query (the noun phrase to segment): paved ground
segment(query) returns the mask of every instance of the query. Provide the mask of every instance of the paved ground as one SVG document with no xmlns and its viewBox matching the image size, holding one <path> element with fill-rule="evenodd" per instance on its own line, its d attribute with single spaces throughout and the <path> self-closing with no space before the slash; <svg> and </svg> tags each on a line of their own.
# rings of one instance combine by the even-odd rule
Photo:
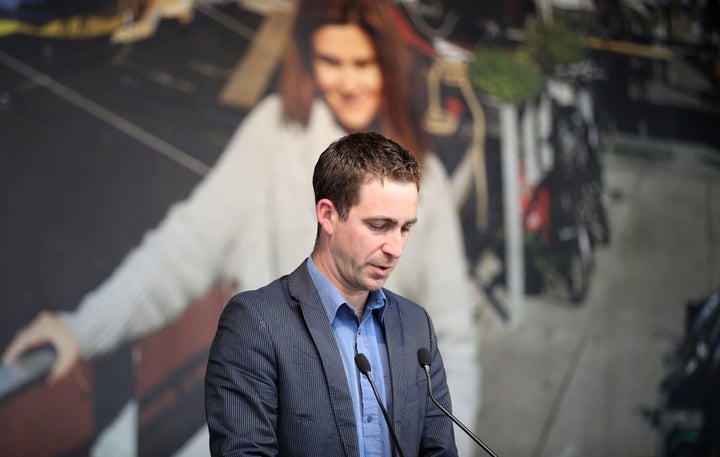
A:
<svg viewBox="0 0 720 457">
<path fill-rule="evenodd" d="M 682 335 L 686 302 L 704 297 L 720 285 L 720 174 L 717 167 L 707 165 L 720 156 L 704 143 L 645 136 L 641 127 L 638 133 L 606 133 L 607 157 L 608 208 L 613 237 L 610 245 L 597 251 L 597 262 L 590 294 L 584 305 L 575 308 L 549 296 L 527 297 L 523 320 L 512 327 L 506 327 L 489 312 L 484 322 L 482 361 L 484 369 L 483 390 L 484 403 L 477 433 L 498 455 L 509 457 L 592 457 L 597 456 L 648 457 L 657 455 L 656 434 L 639 413 L 641 408 L 655 405 L 665 354 Z M 636 154 L 642 146 L 653 154 Z M 671 93 L 662 102 L 668 103 Z"/>
</svg>

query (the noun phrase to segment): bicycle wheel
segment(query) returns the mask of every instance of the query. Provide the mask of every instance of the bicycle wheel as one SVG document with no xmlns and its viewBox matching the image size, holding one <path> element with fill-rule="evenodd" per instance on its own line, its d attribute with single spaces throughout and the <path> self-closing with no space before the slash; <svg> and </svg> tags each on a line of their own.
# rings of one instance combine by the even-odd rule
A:
<svg viewBox="0 0 720 457">
<path fill-rule="evenodd" d="M 591 242 L 589 232 L 586 225 L 582 223 L 578 223 L 575 228 L 575 236 L 573 240 L 567 244 L 563 268 L 561 272 L 565 280 L 568 291 L 570 302 L 576 304 L 582 303 L 585 299 L 589 290 L 590 277 L 593 263 Z"/>
<path fill-rule="evenodd" d="M 583 193 L 584 206 L 587 212 L 586 218 L 593 243 L 599 243 L 606 247 L 610 242 L 610 229 L 608 220 L 607 211 L 603 203 L 599 189 L 595 189 L 591 186 L 585 186 Z"/>
</svg>

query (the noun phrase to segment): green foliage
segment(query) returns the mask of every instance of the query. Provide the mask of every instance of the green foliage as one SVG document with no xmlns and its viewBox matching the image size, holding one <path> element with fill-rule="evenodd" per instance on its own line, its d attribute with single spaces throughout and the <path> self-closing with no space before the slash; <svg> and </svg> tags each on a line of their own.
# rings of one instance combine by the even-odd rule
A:
<svg viewBox="0 0 720 457">
<path fill-rule="evenodd" d="M 500 49 L 489 48 L 477 51 L 469 66 L 470 79 L 474 86 L 487 93 L 489 96 L 504 102 L 515 104 L 526 100 L 537 95 L 540 91 L 542 82 L 542 76 L 538 67 L 530 60 L 526 54 L 514 53 Z"/>
<path fill-rule="evenodd" d="M 584 59 L 585 55 L 583 36 L 561 20 L 556 19 L 550 23 L 543 21 L 538 21 L 531 26 L 528 34 L 526 47 L 531 60 L 539 66 L 544 74 L 549 74 L 558 67 L 578 62 Z"/>
</svg>

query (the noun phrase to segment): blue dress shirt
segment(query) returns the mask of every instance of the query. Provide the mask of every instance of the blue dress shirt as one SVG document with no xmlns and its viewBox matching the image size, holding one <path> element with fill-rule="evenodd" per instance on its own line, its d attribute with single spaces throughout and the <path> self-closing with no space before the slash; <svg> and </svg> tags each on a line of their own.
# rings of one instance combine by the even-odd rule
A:
<svg viewBox="0 0 720 457">
<path fill-rule="evenodd" d="M 387 300 L 382 290 L 371 291 L 361 321 L 355 311 L 344 299 L 337 290 L 319 270 L 310 256 L 307 263 L 310 275 L 321 299 L 335 336 L 342 358 L 346 376 L 352 398 L 361 455 L 365 457 L 391 457 L 391 446 L 388 429 L 370 383 L 359 371 L 354 360 L 356 354 L 363 353 L 370 362 L 372 376 L 386 409 L 391 412 L 389 366 L 383 323 L 383 318 Z"/>
</svg>

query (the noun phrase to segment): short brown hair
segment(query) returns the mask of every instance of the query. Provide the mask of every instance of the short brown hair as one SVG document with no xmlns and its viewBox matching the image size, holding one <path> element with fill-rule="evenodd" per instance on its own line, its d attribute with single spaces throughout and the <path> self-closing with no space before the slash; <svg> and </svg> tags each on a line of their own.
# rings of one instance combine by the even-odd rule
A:
<svg viewBox="0 0 720 457">
<path fill-rule="evenodd" d="M 414 183 L 419 190 L 421 175 L 419 163 L 409 151 L 393 141 L 376 132 L 360 132 L 347 135 L 333 142 L 321 155 L 315 167 L 313 177 L 313 186 L 316 204 L 323 198 L 331 200 L 341 219 L 346 219 L 351 208 L 359 202 L 361 186 L 373 179 L 390 179 L 401 182 Z"/>
</svg>

